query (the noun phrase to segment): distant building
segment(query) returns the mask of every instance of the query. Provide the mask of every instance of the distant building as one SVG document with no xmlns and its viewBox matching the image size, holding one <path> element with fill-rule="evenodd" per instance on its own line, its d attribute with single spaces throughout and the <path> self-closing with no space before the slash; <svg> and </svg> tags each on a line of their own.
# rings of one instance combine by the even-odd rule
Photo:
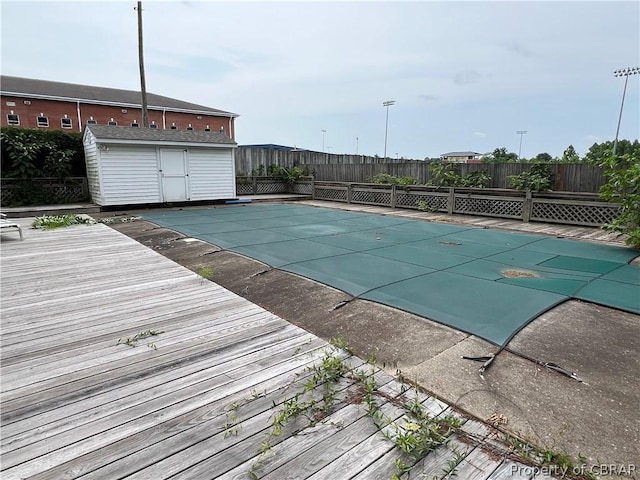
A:
<svg viewBox="0 0 640 480">
<path fill-rule="evenodd" d="M 142 122 L 141 95 L 139 91 L 134 91 L 25 78 L 2 75 L 0 83 L 2 126 L 17 126 L 25 128 L 81 131 L 85 125 L 110 125 L 132 127 L 140 127 Z M 223 133 L 231 139 L 235 139 L 235 130 L 234 121 L 237 114 L 154 94 L 147 93 L 149 128 L 189 131 L 202 131 Z"/>
<path fill-rule="evenodd" d="M 465 151 L 459 152 L 451 152 L 442 154 L 441 158 L 443 162 L 456 163 L 481 163 L 480 156 L 481 158 L 482 154 L 477 152 Z"/>
<path fill-rule="evenodd" d="M 240 145 L 239 148 L 243 148 L 250 149 L 254 148 L 257 149 L 271 150 L 284 151 L 306 151 L 305 149 L 301 149 L 294 146 L 294 147 L 282 145 L 274 144 L 253 144 L 249 145 Z"/>
</svg>

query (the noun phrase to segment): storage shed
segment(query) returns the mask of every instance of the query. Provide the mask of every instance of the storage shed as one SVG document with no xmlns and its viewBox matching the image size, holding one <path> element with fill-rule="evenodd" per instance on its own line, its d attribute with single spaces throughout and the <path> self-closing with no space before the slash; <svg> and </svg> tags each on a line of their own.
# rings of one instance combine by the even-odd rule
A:
<svg viewBox="0 0 640 480">
<path fill-rule="evenodd" d="M 229 199 L 236 197 L 234 151 L 238 144 L 222 133 L 97 125 L 86 125 L 83 138 L 89 190 L 94 203 L 103 206 Z"/>
</svg>

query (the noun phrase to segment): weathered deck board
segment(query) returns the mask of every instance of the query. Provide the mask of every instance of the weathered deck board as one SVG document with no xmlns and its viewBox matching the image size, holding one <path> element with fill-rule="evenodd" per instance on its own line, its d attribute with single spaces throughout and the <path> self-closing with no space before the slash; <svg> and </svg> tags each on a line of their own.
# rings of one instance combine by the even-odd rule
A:
<svg viewBox="0 0 640 480">
<path fill-rule="evenodd" d="M 269 430 L 275 409 L 301 389 L 329 348 L 324 341 L 178 265 L 104 225 L 80 226 L 48 232 L 27 230 L 28 220 L 24 219 L 25 241 L 3 241 L 0 259 L 2 312 L 1 358 L 2 428 L 0 438 L 2 479 L 41 479 L 186 478 L 245 478 L 259 456 L 260 443 Z M 309 429 L 303 421 L 291 422 L 274 442 L 273 453 L 255 471 L 265 478 L 344 478 L 375 479 L 389 472 L 399 451 L 373 425 L 364 407 L 351 399 L 348 381 L 337 384 L 338 402 L 324 421 Z M 342 352 L 346 364 L 374 375 L 387 399 L 402 395 L 407 388 L 386 374 Z M 502 474 L 497 464 L 479 455 L 477 461 L 465 467 L 485 476 Z M 436 416 L 450 409 L 445 403 L 412 390 L 411 394 Z M 164 332 L 139 342 L 137 347 L 118 344 L 118 340 L 151 329 Z M 385 413 L 398 419 L 405 413 L 391 401 L 381 400 Z M 230 434 L 229 413 L 233 404 L 242 405 L 232 425 L 237 434 Z"/>
</svg>

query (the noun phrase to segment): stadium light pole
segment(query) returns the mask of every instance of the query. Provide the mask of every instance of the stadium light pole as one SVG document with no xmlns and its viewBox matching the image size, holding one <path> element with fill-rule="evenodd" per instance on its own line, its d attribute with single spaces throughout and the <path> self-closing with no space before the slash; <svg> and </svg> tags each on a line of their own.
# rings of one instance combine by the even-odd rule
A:
<svg viewBox="0 0 640 480">
<path fill-rule="evenodd" d="M 387 148 L 387 142 L 388 126 L 388 122 L 389 106 L 391 106 L 395 104 L 395 100 L 388 100 L 383 102 L 383 106 L 386 107 L 386 114 L 385 131 L 384 152 L 384 156 L 385 160 L 387 158 L 386 154 Z"/>
<path fill-rule="evenodd" d="M 528 131 L 522 130 L 518 131 L 516 131 L 516 134 L 520 135 L 519 149 L 518 156 L 518 161 L 520 161 L 521 156 L 521 152 L 523 137 L 523 135 L 528 133 Z"/>
<path fill-rule="evenodd" d="M 322 134 L 322 151 L 324 154 L 325 150 L 325 135 L 327 131 L 323 129 L 321 130 Z"/>
<path fill-rule="evenodd" d="M 640 67 L 629 67 L 625 69 L 621 69 L 614 71 L 614 76 L 619 77 L 624 76 L 625 80 L 622 99 L 619 115 L 613 149 L 613 154 L 615 157 L 617 149 L 618 138 L 621 121 L 626 91 L 629 76 L 639 74 L 640 72 Z"/>
</svg>

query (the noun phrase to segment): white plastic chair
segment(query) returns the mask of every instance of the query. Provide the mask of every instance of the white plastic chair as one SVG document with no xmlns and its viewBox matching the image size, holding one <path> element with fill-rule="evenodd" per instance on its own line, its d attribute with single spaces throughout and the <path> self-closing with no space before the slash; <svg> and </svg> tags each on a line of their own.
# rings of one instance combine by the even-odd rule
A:
<svg viewBox="0 0 640 480">
<path fill-rule="evenodd" d="M 21 226 L 17 223 L 6 219 L 6 214 L 0 213 L 0 231 L 6 231 L 4 230 L 14 231 L 18 231 L 21 240 L 24 240 L 22 231 Z"/>
</svg>

